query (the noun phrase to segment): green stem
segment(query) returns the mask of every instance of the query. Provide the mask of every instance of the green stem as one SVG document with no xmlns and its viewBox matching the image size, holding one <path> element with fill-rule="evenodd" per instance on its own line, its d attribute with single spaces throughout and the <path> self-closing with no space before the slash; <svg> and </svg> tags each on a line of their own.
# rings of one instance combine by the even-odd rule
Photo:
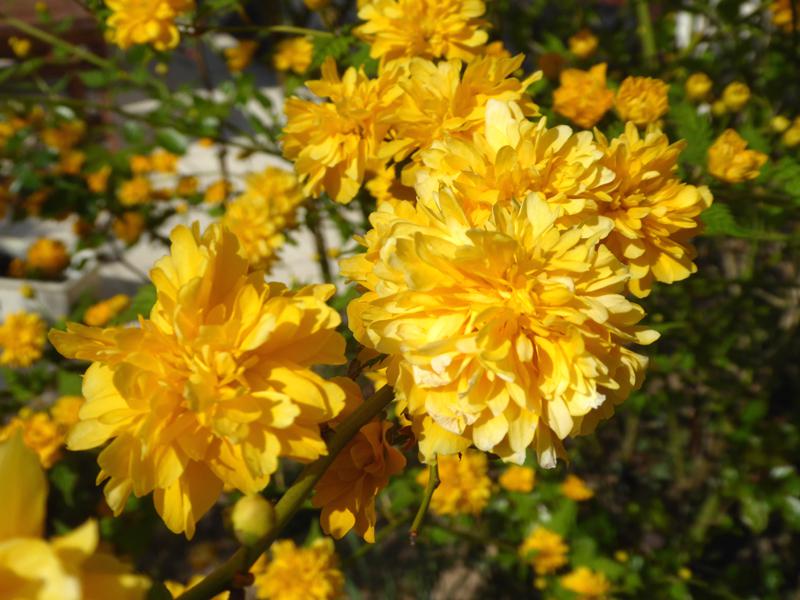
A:
<svg viewBox="0 0 800 600">
<path fill-rule="evenodd" d="M 355 412 L 338 427 L 328 444 L 328 453 L 306 467 L 295 482 L 284 494 L 275 506 L 275 521 L 271 530 L 254 544 L 248 547 L 242 546 L 225 562 L 209 574 L 200 582 L 179 596 L 177 600 L 209 600 L 230 587 L 232 581 L 237 574 L 246 573 L 252 565 L 272 544 L 312 492 L 313 488 L 333 462 L 337 456 L 362 427 L 383 411 L 393 398 L 393 391 L 387 386 L 374 394 L 357 408 Z"/>
<path fill-rule="evenodd" d="M 322 37 L 333 37 L 335 34 L 325 31 L 288 25 L 261 26 L 259 25 L 244 25 L 242 26 L 206 27 L 196 27 L 186 32 L 192 35 L 199 36 L 211 31 L 215 32 L 230 33 L 260 33 L 266 35 L 273 33 L 288 33 L 311 36 Z"/>
<path fill-rule="evenodd" d="M 646 68 L 651 71 L 656 68 L 657 49 L 655 39 L 649 4 L 647 0 L 634 0 L 636 11 L 638 24 L 637 31 L 641 41 L 643 62 Z"/>
<path fill-rule="evenodd" d="M 318 262 L 324 282 L 329 283 L 333 283 L 333 275 L 329 261 L 327 244 L 323 233 L 322 218 L 313 199 L 307 204 L 306 213 L 306 224 L 312 234 L 314 239 Z"/>
<path fill-rule="evenodd" d="M 409 535 L 413 544 L 417 537 L 426 515 L 434 492 L 440 482 L 438 470 L 438 463 L 434 455 L 433 461 L 428 468 L 428 479 L 421 504 L 412 523 Z"/>
</svg>

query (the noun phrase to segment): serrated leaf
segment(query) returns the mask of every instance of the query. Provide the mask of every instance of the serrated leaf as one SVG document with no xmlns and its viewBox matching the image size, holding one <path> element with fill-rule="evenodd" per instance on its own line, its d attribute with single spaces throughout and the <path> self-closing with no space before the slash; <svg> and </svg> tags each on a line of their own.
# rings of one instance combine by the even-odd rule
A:
<svg viewBox="0 0 800 600">
<path fill-rule="evenodd" d="M 707 116 L 699 114 L 695 106 L 684 102 L 674 105 L 670 110 L 670 119 L 674 122 L 679 138 L 686 140 L 687 145 L 681 155 L 681 162 L 691 166 L 706 165 L 707 152 L 713 140 L 713 131 L 711 123 Z"/>
<path fill-rule="evenodd" d="M 351 43 L 355 40 L 351 37 L 344 34 L 339 36 L 316 36 L 313 41 L 313 46 L 312 61 L 310 69 L 318 69 L 329 55 L 338 62 L 349 50 Z"/>
</svg>

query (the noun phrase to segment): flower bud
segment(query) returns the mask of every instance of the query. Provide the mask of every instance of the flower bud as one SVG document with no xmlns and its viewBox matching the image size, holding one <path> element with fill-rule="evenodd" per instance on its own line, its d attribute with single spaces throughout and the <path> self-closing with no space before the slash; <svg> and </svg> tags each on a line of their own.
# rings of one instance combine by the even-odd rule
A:
<svg viewBox="0 0 800 600">
<path fill-rule="evenodd" d="M 726 107 L 733 112 L 737 112 L 743 108 L 747 103 L 750 97 L 750 89 L 746 84 L 739 82 L 732 82 L 723 91 L 722 99 Z"/>
<path fill-rule="evenodd" d="M 253 544 L 270 530 L 275 522 L 274 509 L 271 503 L 262 496 L 257 494 L 243 497 L 236 502 L 232 512 L 232 522 L 235 535 L 240 542 L 248 546 Z"/>
<path fill-rule="evenodd" d="M 782 115 L 777 115 L 771 119 L 770 126 L 773 132 L 778 133 L 782 133 L 788 129 L 791 124 L 790 120 L 786 117 Z"/>
<path fill-rule="evenodd" d="M 712 81 L 706 73 L 699 72 L 693 74 L 686 80 L 685 87 L 686 93 L 688 98 L 693 101 L 701 101 L 707 99 L 712 87 Z"/>
</svg>

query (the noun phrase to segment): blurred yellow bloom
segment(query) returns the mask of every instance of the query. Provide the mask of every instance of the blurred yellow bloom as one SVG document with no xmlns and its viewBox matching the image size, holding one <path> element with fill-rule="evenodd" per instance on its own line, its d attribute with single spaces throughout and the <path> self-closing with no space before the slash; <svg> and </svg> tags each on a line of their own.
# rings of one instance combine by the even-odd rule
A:
<svg viewBox="0 0 800 600">
<path fill-rule="evenodd" d="M 0 442 L 8 440 L 16 435 L 16 431 L 21 431 L 25 445 L 37 454 L 43 468 L 48 469 L 60 459 L 65 437 L 66 428 L 57 424 L 46 412 L 35 412 L 28 408 L 23 408 L 18 415 L 11 419 L 0 431 Z"/>
<path fill-rule="evenodd" d="M 770 127 L 774 133 L 782 133 L 788 129 L 791 125 L 791 121 L 786 117 L 782 115 L 777 115 L 771 119 L 770 123 Z"/>
<path fill-rule="evenodd" d="M 794 21 L 795 17 L 794 14 L 798 12 L 797 8 L 793 11 L 791 3 L 797 0 L 776 0 L 770 4 L 769 8 L 772 15 L 772 23 L 778 28 L 787 33 L 791 33 L 796 28 L 800 27 L 800 23 Z"/>
<path fill-rule="evenodd" d="M 570 52 L 581 59 L 585 59 L 595 53 L 599 43 L 598 38 L 588 29 L 583 29 L 570 37 L 568 41 Z"/>
<path fill-rule="evenodd" d="M 273 65 L 279 71 L 292 71 L 299 75 L 304 74 L 311 64 L 313 52 L 313 43 L 306 37 L 300 36 L 285 39 L 278 43 L 273 58 Z"/>
<path fill-rule="evenodd" d="M 272 544 L 270 551 L 271 559 L 265 553 L 253 566 L 251 571 L 255 576 L 254 585 L 258 599 L 273 600 L 335 600 L 344 597 L 344 576 L 338 567 L 338 561 L 332 541 L 328 538 L 318 538 L 312 542 L 310 546 L 297 548 L 292 540 L 281 540 Z"/>
<path fill-rule="evenodd" d="M 108 299 L 90 306 L 86 311 L 84 315 L 84 323 L 89 326 L 96 327 L 101 327 L 107 324 L 130 304 L 130 298 L 124 294 L 118 294 Z"/>
<path fill-rule="evenodd" d="M 103 193 L 107 190 L 108 180 L 112 172 L 112 168 L 108 165 L 103 165 L 99 170 L 89 174 L 86 177 L 87 184 L 90 190 L 95 193 Z"/>
<path fill-rule="evenodd" d="M 50 413 L 54 421 L 63 427 L 67 430 L 79 421 L 79 412 L 84 403 L 84 398 L 81 396 L 62 396 L 56 401 L 50 409 Z"/>
<path fill-rule="evenodd" d="M 224 180 L 217 180 L 207 187 L 204 194 L 204 202 L 211 204 L 218 204 L 224 201 L 227 197 L 230 190 L 230 186 L 228 182 Z"/>
<path fill-rule="evenodd" d="M 592 127 L 603 118 L 614 102 L 614 93 L 606 87 L 606 64 L 602 63 L 592 67 L 587 71 L 576 69 L 567 69 L 561 72 L 560 79 L 560 87 L 554 91 L 553 100 L 553 110 L 562 115 L 580 127 L 587 129 Z"/>
<path fill-rule="evenodd" d="M 61 152 L 71 149 L 74 146 L 83 138 L 86 130 L 86 124 L 81 121 L 70 121 L 63 123 L 56 127 L 45 129 L 42 133 L 42 140 L 48 146 Z"/>
<path fill-rule="evenodd" d="M 36 271 L 46 277 L 52 278 L 61 274 L 69 265 L 70 261 L 70 257 L 65 245 L 61 241 L 47 238 L 39 238 L 28 248 L 26 256 L 26 261 L 28 269 Z"/>
<path fill-rule="evenodd" d="M 112 225 L 112 229 L 116 237 L 127 244 L 133 244 L 138 241 L 145 227 L 145 218 L 140 212 L 128 211 L 113 220 Z"/>
<path fill-rule="evenodd" d="M 614 559 L 619 562 L 621 563 L 625 563 L 629 560 L 630 556 L 627 552 L 622 550 L 619 550 L 614 553 Z"/>
<path fill-rule="evenodd" d="M 159 149 L 152 153 L 149 159 L 152 169 L 153 170 L 160 173 L 176 173 L 179 157 L 180 156 L 167 151 Z"/>
<path fill-rule="evenodd" d="M 630 121 L 638 126 L 642 126 L 657 122 L 669 110 L 668 97 L 669 85 L 663 81 L 654 78 L 629 76 L 623 81 L 617 93 L 615 101 L 616 110 L 623 121 Z"/>
<path fill-rule="evenodd" d="M 0 365 L 14 367 L 28 367 L 41 357 L 45 343 L 45 323 L 38 314 L 21 311 L 6 316 L 5 320 L 0 327 L 0 346 L 2 350 L 0 357 Z"/>
<path fill-rule="evenodd" d="M 738 183 L 757 178 L 760 172 L 760 168 L 765 164 L 768 158 L 764 153 L 747 149 L 747 143 L 734 129 L 726 129 L 708 149 L 708 169 L 710 174 L 723 181 L 730 183 Z"/>
<path fill-rule="evenodd" d="M 725 87 L 721 98 L 727 109 L 733 112 L 738 112 L 746 105 L 750 98 L 751 93 L 749 88 L 746 84 L 739 82 L 732 82 Z"/>
<path fill-rule="evenodd" d="M 191 196 L 197 193 L 199 184 L 197 178 L 192 176 L 182 176 L 179 180 L 175 191 L 176 195 L 183 197 Z"/>
<path fill-rule="evenodd" d="M 36 295 L 36 290 L 31 286 L 27 284 L 20 285 L 19 291 L 22 296 L 27 299 L 33 299 Z"/>
<path fill-rule="evenodd" d="M 433 512 L 440 515 L 479 514 L 487 505 L 491 496 L 491 481 L 487 475 L 488 461 L 485 453 L 472 450 L 468 450 L 459 455 L 437 456 L 440 483 L 433 493 L 430 506 Z M 423 486 L 427 484 L 429 475 L 428 470 L 424 470 L 417 476 L 417 482 Z"/>
<path fill-rule="evenodd" d="M 796 117 L 789 128 L 784 131 L 781 139 L 782 143 L 788 147 L 792 148 L 800 144 L 800 117 Z"/>
<path fill-rule="evenodd" d="M 124 182 L 119 186 L 118 193 L 118 199 L 123 206 L 130 206 L 147 203 L 152 197 L 152 190 L 149 180 L 144 177 L 138 176 Z"/>
<path fill-rule="evenodd" d="M 586 567 L 581 566 L 575 569 L 566 575 L 561 577 L 559 581 L 562 587 L 567 590 L 574 592 L 579 600 L 602 600 L 608 597 L 608 593 L 611 587 L 609 581 L 603 573 L 593 571 Z"/>
<path fill-rule="evenodd" d="M 282 455 L 307 463 L 328 452 L 318 426 L 336 415 L 345 405 L 342 388 L 321 378 L 312 369 L 313 365 L 343 363 L 344 340 L 336 331 L 341 319 L 325 302 L 334 292 L 333 286 L 311 286 L 292 293 L 280 284 L 265 284 L 263 272 L 251 272 L 247 261 L 239 255 L 237 238 L 217 223 L 201 234 L 198 226 L 173 229 L 171 253 L 157 262 L 151 273 L 158 297 L 148 319 L 140 319 L 138 326 L 101 329 L 70 323 L 66 332 L 53 330 L 49 336 L 58 350 L 67 357 L 93 361 L 84 376 L 83 391 L 87 401 L 68 439 L 69 449 L 82 450 L 112 442 L 99 454 L 99 482 L 108 479 L 105 489 L 106 501 L 118 516 L 131 492 L 140 497 L 153 492 L 155 507 L 170 529 L 192 538 L 197 520 L 210 509 L 226 485 L 251 495 L 266 486 Z"/>
<path fill-rule="evenodd" d="M 135 44 L 151 44 L 156 50 L 163 51 L 176 47 L 181 39 L 175 20 L 181 15 L 194 9 L 194 0 L 106 0 L 106 5 L 113 11 L 107 22 L 110 40 L 124 50 Z"/>
<path fill-rule="evenodd" d="M 583 501 L 591 499 L 594 495 L 593 489 L 588 487 L 582 479 L 572 474 L 568 474 L 560 488 L 563 495 L 568 498 L 575 501 Z"/>
<path fill-rule="evenodd" d="M 259 494 L 252 494 L 241 497 L 235 504 L 231 513 L 231 522 L 237 539 L 242 543 L 249 546 L 253 544 L 267 533 L 273 526 L 275 522 L 274 508 L 271 502 Z"/>
<path fill-rule="evenodd" d="M 57 172 L 68 175 L 77 175 L 79 174 L 86 159 L 86 156 L 84 152 L 77 150 L 69 150 L 61 153 L 57 167 Z"/>
<path fill-rule="evenodd" d="M 569 549 L 561 535 L 538 525 L 523 541 L 519 548 L 519 555 L 530 563 L 538 575 L 545 575 L 556 571 L 568 562 L 567 555 Z"/>
<path fill-rule="evenodd" d="M 694 73 L 688 77 L 685 83 L 685 89 L 687 97 L 691 100 L 697 102 L 702 101 L 707 99 L 711 91 L 713 83 L 709 76 L 701 72 Z"/>
<path fill-rule="evenodd" d="M 259 45 L 258 41 L 254 40 L 241 40 L 237 45 L 224 50 L 224 54 L 228 68 L 232 72 L 237 73 L 242 71 L 250 64 Z"/>
<path fill-rule="evenodd" d="M 151 157 L 143 155 L 132 155 L 129 159 L 129 166 L 133 174 L 140 175 L 151 172 L 153 168 Z"/>
<path fill-rule="evenodd" d="M 514 465 L 510 465 L 505 470 L 499 479 L 499 483 L 505 490 L 513 492 L 529 493 L 533 490 L 535 482 L 535 471 L 529 467 Z"/>
<path fill-rule="evenodd" d="M 690 580 L 692 576 L 692 571 L 689 569 L 685 567 L 680 567 L 682 568 L 679 568 L 677 573 L 679 578 L 680 578 L 686 581 Z"/>
<path fill-rule="evenodd" d="M 722 99 L 718 99 L 712 103 L 711 107 L 711 111 L 713 115 L 719 117 L 727 113 L 727 107 Z"/>
<path fill-rule="evenodd" d="M 294 174 L 275 167 L 269 167 L 264 172 L 247 175 L 245 192 L 232 201 L 227 207 L 221 223 L 238 237 L 240 245 L 240 251 L 253 267 L 268 271 L 276 261 L 278 250 L 283 246 L 285 239 L 284 233 L 295 225 L 297 209 L 304 199 L 300 186 Z"/>
<path fill-rule="evenodd" d="M 26 276 L 27 266 L 24 260 L 15 256 L 10 262 L 8 267 L 7 276 L 13 278 L 23 278 Z"/>
<path fill-rule="evenodd" d="M 32 45 L 30 39 L 12 36 L 8 39 L 8 43 L 14 55 L 20 58 L 25 58 L 30 52 Z"/>
<path fill-rule="evenodd" d="M 384 63 L 401 58 L 419 57 L 427 59 L 461 59 L 467 61 L 481 54 L 482 46 L 488 41 L 488 35 L 484 29 L 489 24 L 481 18 L 485 12 L 485 3 L 481 0 L 372 0 L 361 5 L 358 16 L 366 22 L 355 29 L 355 33 L 370 45 L 370 56 L 380 60 Z"/>
</svg>

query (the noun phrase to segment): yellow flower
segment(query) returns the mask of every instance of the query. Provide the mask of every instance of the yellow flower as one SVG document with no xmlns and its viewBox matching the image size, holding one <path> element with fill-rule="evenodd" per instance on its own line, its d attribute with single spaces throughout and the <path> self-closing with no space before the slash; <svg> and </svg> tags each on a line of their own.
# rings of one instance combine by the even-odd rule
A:
<svg viewBox="0 0 800 600">
<path fill-rule="evenodd" d="M 505 490 L 513 492 L 529 493 L 533 490 L 535 481 L 535 471 L 529 467 L 514 465 L 510 465 L 505 470 L 499 479 L 499 483 Z"/>
<path fill-rule="evenodd" d="M 778 133 L 782 133 L 788 129 L 791 125 L 791 121 L 786 117 L 782 115 L 776 115 L 771 119 L 770 123 L 770 127 L 773 132 Z"/>
<path fill-rule="evenodd" d="M 250 63 L 259 45 L 257 40 L 243 40 L 238 42 L 236 46 L 224 49 L 224 54 L 228 68 L 232 72 L 237 73 L 243 71 Z"/>
<path fill-rule="evenodd" d="M 84 152 L 77 150 L 69 150 L 61 153 L 56 170 L 59 173 L 69 175 L 78 175 L 86 159 L 86 156 Z"/>
<path fill-rule="evenodd" d="M 596 51 L 599 42 L 597 37 L 588 29 L 583 29 L 570 37 L 568 41 L 570 52 L 581 59 L 585 59 L 592 55 Z"/>
<path fill-rule="evenodd" d="M 87 175 L 86 178 L 87 184 L 90 190 L 95 193 L 104 193 L 107 189 L 109 176 L 111 175 L 112 169 L 110 165 L 105 165 L 97 171 Z"/>
<path fill-rule="evenodd" d="M 20 285 L 19 291 L 22 296 L 27 299 L 31 299 L 35 298 L 36 294 L 36 290 L 31 286 L 27 284 Z"/>
<path fill-rule="evenodd" d="M 800 144 L 800 120 L 795 118 L 793 125 L 784 132 L 781 138 L 782 143 L 787 147 L 792 148 Z"/>
<path fill-rule="evenodd" d="M 691 570 L 685 567 L 680 567 L 682 568 L 679 568 L 677 573 L 679 578 L 680 578 L 685 581 L 691 580 L 692 574 Z"/>
<path fill-rule="evenodd" d="M 30 39 L 12 36 L 7 41 L 15 56 L 19 58 L 25 58 L 30 52 L 32 45 Z"/>
<path fill-rule="evenodd" d="M 797 7 L 793 10 L 791 3 L 797 0 L 776 0 L 770 4 L 769 8 L 772 15 L 772 23 L 778 28 L 787 33 L 791 33 L 796 28 L 800 25 L 800 23 L 794 21 L 795 15 L 798 11 Z M 800 21 L 800 16 L 797 20 Z"/>
<path fill-rule="evenodd" d="M 7 276 L 13 278 L 23 278 L 26 276 L 27 266 L 24 260 L 18 257 L 14 257 L 10 262 L 8 266 Z"/>
<path fill-rule="evenodd" d="M 568 498 L 575 501 L 584 501 L 590 499 L 595 495 L 592 489 L 588 487 L 582 479 L 570 473 L 565 479 L 560 488 L 563 495 Z"/>
<path fill-rule="evenodd" d="M 239 499 L 234 506 L 231 515 L 231 520 L 236 537 L 240 542 L 248 546 L 253 544 L 271 530 L 275 522 L 275 517 L 273 505 L 269 501 L 259 494 L 250 494 Z"/>
<path fill-rule="evenodd" d="M 292 540 L 281 540 L 272 544 L 270 552 L 271 560 L 265 554 L 255 563 L 251 571 L 255 576 L 254 585 L 258 599 L 273 600 L 335 600 L 343 597 L 344 583 L 344 576 L 338 567 L 338 562 L 332 542 L 329 538 L 318 538 L 308 547 L 296 547 Z"/>
<path fill-rule="evenodd" d="M 297 209 L 304 199 L 301 189 L 294 174 L 271 166 L 261 173 L 254 173 L 247 176 L 245 192 L 228 205 L 222 221 L 223 225 L 238 237 L 240 245 L 240 251 L 253 267 L 269 270 L 277 259 L 277 253 L 285 241 L 284 232 L 295 225 Z"/>
<path fill-rule="evenodd" d="M 147 174 L 153 170 L 153 165 L 150 156 L 140 155 L 132 155 L 129 159 L 129 166 L 133 174 L 138 175 Z"/>
<path fill-rule="evenodd" d="M 553 110 L 562 115 L 580 127 L 588 129 L 600 121 L 613 104 L 615 94 L 606 87 L 606 64 L 602 63 L 592 67 L 587 71 L 576 69 L 567 69 L 561 72 L 560 79 L 560 87 L 554 91 L 553 100 Z"/>
<path fill-rule="evenodd" d="M 710 174 L 723 181 L 730 183 L 737 183 L 758 178 L 761 167 L 766 163 L 768 157 L 764 153 L 747 149 L 747 143 L 734 129 L 726 129 L 708 149 L 708 169 Z"/>
<path fill-rule="evenodd" d="M 688 77 L 685 83 L 685 89 L 687 97 L 691 100 L 697 102 L 702 101 L 707 99 L 712 88 L 713 83 L 709 76 L 701 72 L 694 73 Z"/>
<path fill-rule="evenodd" d="M 733 82 L 728 84 L 723 91 L 722 99 L 727 109 L 733 112 L 738 112 L 746 105 L 749 100 L 751 93 L 749 88 L 746 84 L 739 82 Z"/>
<path fill-rule="evenodd" d="M 45 323 L 38 314 L 21 311 L 7 316 L 0 328 L 0 345 L 2 349 L 0 356 L 0 365 L 14 367 L 28 367 L 40 358 L 45 344 Z"/>
<path fill-rule="evenodd" d="M 227 197 L 230 190 L 230 186 L 228 182 L 224 180 L 217 180 L 208 186 L 204 194 L 204 202 L 211 204 L 218 204 L 224 201 Z"/>
<path fill-rule="evenodd" d="M 402 471 L 406 463 L 404 456 L 389 444 L 386 435 L 393 424 L 376 420 L 363 427 L 341 452 L 316 486 L 312 502 L 313 507 L 322 508 L 320 522 L 325 533 L 339 540 L 353 528 L 369 543 L 375 543 L 375 499 L 380 491 L 387 486 L 390 477 Z M 351 381 L 343 384 L 348 395 L 348 411 L 355 410 L 362 400 L 358 385 Z"/>
<path fill-rule="evenodd" d="M 197 178 L 192 176 L 184 176 L 179 179 L 176 189 L 176 195 L 183 197 L 191 196 L 197 193 L 199 184 Z"/>
<path fill-rule="evenodd" d="M 365 186 L 369 192 L 378 203 L 395 200 L 415 200 L 416 196 L 414 189 L 403 184 L 397 176 L 395 165 L 389 165 L 377 171 L 373 175 L 367 182 Z"/>
<path fill-rule="evenodd" d="M 112 222 L 112 229 L 116 237 L 128 244 L 133 244 L 138 241 L 145 227 L 145 218 L 141 213 L 130 211 L 123 213 Z"/>
<path fill-rule="evenodd" d="M 669 110 L 668 97 L 669 85 L 663 81 L 654 78 L 629 76 L 623 81 L 617 93 L 615 101 L 616 109 L 622 121 L 630 121 L 638 126 L 642 126 L 656 122 Z"/>
<path fill-rule="evenodd" d="M 130 304 L 130 298 L 124 294 L 118 294 L 106 300 L 97 303 L 89 307 L 84 314 L 84 323 L 89 326 L 96 327 L 101 327 L 107 324 Z"/>
<path fill-rule="evenodd" d="M 84 403 L 84 398 L 81 396 L 62 396 L 56 401 L 50 409 L 50 413 L 54 421 L 67 430 L 79 421 L 79 412 Z"/>
<path fill-rule="evenodd" d="M 720 99 L 713 102 L 711 106 L 711 111 L 713 115 L 719 117 L 727 113 L 727 107 L 723 101 Z"/>
<path fill-rule="evenodd" d="M 152 192 L 149 180 L 144 177 L 138 176 L 126 181 L 121 184 L 118 191 L 118 199 L 123 206 L 130 206 L 147 203 L 152 197 Z"/>
<path fill-rule="evenodd" d="M 6 488 L 0 498 L 0 588 L 3 598 L 33 600 L 98 600 L 102 598 L 115 598 L 121 600 L 144 600 L 151 583 L 145 577 L 133 574 L 126 566 L 111 555 L 98 552 L 99 532 L 96 522 L 91 519 L 76 529 L 61 536 L 46 540 L 41 537 L 44 529 L 47 482 L 36 455 L 26 447 L 18 433 L 0 444 L 0 480 L 14 483 Z"/>
<path fill-rule="evenodd" d="M 119 515 L 130 492 L 140 497 L 153 492 L 156 509 L 172 531 L 193 535 L 196 522 L 210 509 L 226 485 L 251 495 L 266 486 L 282 455 L 307 463 L 328 452 L 318 426 L 336 415 L 344 405 L 344 392 L 335 384 L 324 380 L 312 370 L 313 365 L 343 363 L 344 339 L 335 331 L 341 319 L 325 302 L 334 292 L 333 286 L 311 286 L 292 293 L 280 284 L 265 284 L 263 272 L 250 272 L 247 261 L 239 255 L 237 238 L 217 223 L 201 235 L 198 225 L 173 229 L 171 254 L 158 261 L 150 273 L 158 295 L 149 319 L 141 319 L 137 327 L 100 329 L 69 323 L 66 332 L 51 331 L 52 344 L 66 357 L 94 361 L 84 376 L 83 391 L 87 401 L 68 439 L 69 449 L 84 450 L 112 441 L 99 455 L 100 481 L 108 479 L 105 489 L 107 504 Z"/>
<path fill-rule="evenodd" d="M 566 575 L 561 577 L 559 581 L 563 588 L 577 594 L 578 600 L 602 600 L 608 597 L 611 585 L 603 573 L 593 571 L 586 567 L 581 566 L 575 569 Z"/>
<path fill-rule="evenodd" d="M 318 196 L 323 190 L 337 202 L 348 203 L 357 193 L 367 171 L 374 171 L 382 167 L 384 161 L 378 158 L 378 150 L 389 130 L 387 111 L 402 92 L 395 84 L 396 76 L 393 72 L 370 81 L 362 69 L 348 68 L 341 79 L 337 72 L 335 62 L 329 57 L 322 66 L 322 79 L 307 82 L 308 88 L 318 96 L 330 100 L 321 104 L 297 98 L 290 98 L 286 103 L 285 110 L 288 120 L 283 132 L 283 153 L 286 158 L 293 161 L 305 195 Z"/>
<path fill-rule="evenodd" d="M 519 555 L 524 559 L 529 561 L 539 576 L 554 572 L 567 563 L 567 554 L 569 549 L 562 536 L 541 526 L 537 526 L 525 539 L 519 547 Z"/>
<path fill-rule="evenodd" d="M 176 47 L 180 40 L 180 34 L 175 22 L 177 17 L 194 9 L 194 0 L 105 0 L 112 13 L 107 22 L 110 40 L 124 50 L 135 44 L 151 44 L 156 50 L 163 51 Z"/>
<path fill-rule="evenodd" d="M 480 0 L 372 0 L 361 7 L 357 16 L 366 22 L 355 29 L 355 33 L 371 46 L 370 55 L 384 63 L 395 59 L 417 57 L 432 59 L 440 58 L 469 60 L 481 54 L 481 47 L 488 41 L 488 35 L 483 28 L 488 24 L 481 18 L 485 12 L 485 3 Z"/>
<path fill-rule="evenodd" d="M 432 497 L 430 507 L 433 512 L 440 515 L 450 515 L 467 514 L 478 515 L 487 505 L 491 495 L 491 481 L 487 475 L 488 463 L 485 453 L 472 450 L 468 450 L 459 455 L 438 456 L 437 459 L 440 482 Z M 424 470 L 417 476 L 417 482 L 423 486 L 427 484 L 429 475 L 428 471 Z"/>
<path fill-rule="evenodd" d="M 273 59 L 273 65 L 279 71 L 292 71 L 299 75 L 304 74 L 311 64 L 313 52 L 313 43 L 306 37 L 300 36 L 285 39 L 278 43 Z"/>
<path fill-rule="evenodd" d="M 623 550 L 619 550 L 614 553 L 614 559 L 619 562 L 622 563 L 626 563 L 630 558 L 629 553 Z"/>
<path fill-rule="evenodd" d="M 70 121 L 60 124 L 58 127 L 45 129 L 42 133 L 42 140 L 49 147 L 62 152 L 70 149 L 78 143 L 84 136 L 86 129 L 85 123 L 81 121 Z"/>
<path fill-rule="evenodd" d="M 175 173 L 177 169 L 177 165 L 179 158 L 179 156 L 164 150 L 157 150 L 148 158 L 153 171 L 161 173 Z"/>
<path fill-rule="evenodd" d="M 342 273 L 368 290 L 348 306 L 349 323 L 358 342 L 390 356 L 389 381 L 394 387 L 400 404 L 413 418 L 421 453 L 429 461 L 434 454 L 454 454 L 471 445 L 521 465 L 529 446 L 536 449 L 542 467 L 554 467 L 565 437 L 589 432 L 640 384 L 647 360 L 627 347 L 633 343 L 650 344 L 658 335 L 635 325 L 643 316 L 643 310 L 623 297 L 628 270 L 600 243 L 614 226 L 608 218 L 598 218 L 562 230 L 556 226 L 556 212 L 539 194 L 531 193 L 523 203 L 497 204 L 486 222 L 475 224 L 457 199 L 444 188 L 435 199 L 420 194 L 416 206 L 402 202 L 382 204 L 370 219 L 374 228 L 362 240 L 367 252 L 341 262 Z"/>
<path fill-rule="evenodd" d="M 60 459 L 62 446 L 63 446 L 66 429 L 50 418 L 48 414 L 43 412 L 34 412 L 27 408 L 23 408 L 16 417 L 12 418 L 7 425 L 0 430 L 0 441 L 8 440 L 15 435 L 17 431 L 21 431 L 25 445 L 37 454 L 43 468 L 48 469 Z"/>
<path fill-rule="evenodd" d="M 650 294 L 653 281 L 668 283 L 683 280 L 697 270 L 693 262 L 696 252 L 690 241 L 701 229 L 700 214 L 712 204 L 712 195 L 705 186 L 698 187 L 682 183 L 677 177 L 678 157 L 686 143 L 682 142 L 670 145 L 668 138 L 658 129 L 652 127 L 641 137 L 634 124 L 628 123 L 624 133 L 609 143 L 601 133 L 597 133 L 598 144 L 605 154 L 603 163 L 616 177 L 607 191 L 607 202 L 598 203 L 599 213 L 614 220 L 615 226 L 604 242 L 618 259 L 628 265 L 630 270 L 629 288 L 638 298 Z"/>
<path fill-rule="evenodd" d="M 46 277 L 55 277 L 62 273 L 69 265 L 70 261 L 70 257 L 64 244 L 60 241 L 47 238 L 41 238 L 37 240 L 28 248 L 26 257 L 27 267 L 40 273 Z"/>
</svg>

